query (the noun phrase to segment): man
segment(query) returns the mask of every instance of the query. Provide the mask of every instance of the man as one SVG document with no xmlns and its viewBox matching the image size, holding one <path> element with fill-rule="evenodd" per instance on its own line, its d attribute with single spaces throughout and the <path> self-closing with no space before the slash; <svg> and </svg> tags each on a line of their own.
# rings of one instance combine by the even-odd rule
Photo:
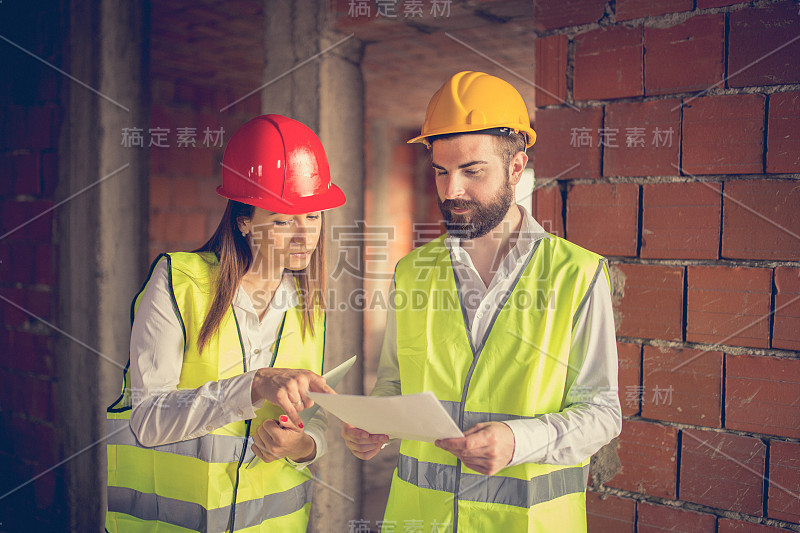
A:
<svg viewBox="0 0 800 533">
<path fill-rule="evenodd" d="M 590 456 L 620 432 L 621 412 L 617 394 L 617 356 L 606 260 L 547 232 L 513 199 L 528 158 L 524 150 L 536 140 L 522 96 L 502 79 L 477 72 L 461 72 L 451 77 L 431 99 L 420 135 L 408 142 L 423 142 L 430 148 L 440 206 L 449 233 L 413 251 L 398 263 L 394 281 L 395 308 L 390 309 L 374 395 L 411 394 L 431 389 L 463 430 L 464 437 L 429 443 L 403 440 L 383 523 L 385 531 L 399 530 L 411 520 L 425 531 L 569 531 L 586 531 L 585 492 Z M 345 425 L 342 434 L 354 455 L 365 460 L 374 457 L 389 438 Z"/>
</svg>

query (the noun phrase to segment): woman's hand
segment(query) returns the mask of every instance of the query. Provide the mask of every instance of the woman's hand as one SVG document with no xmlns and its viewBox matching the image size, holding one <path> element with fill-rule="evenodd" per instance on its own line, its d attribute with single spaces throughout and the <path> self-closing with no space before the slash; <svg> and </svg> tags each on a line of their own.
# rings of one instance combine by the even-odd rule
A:
<svg viewBox="0 0 800 533">
<path fill-rule="evenodd" d="M 310 391 L 314 392 L 335 393 L 333 389 L 327 385 L 324 378 L 308 370 L 296 369 L 268 368 L 261 368 L 256 372 L 251 389 L 251 398 L 253 403 L 263 399 L 281 407 L 293 425 L 302 428 L 302 422 L 298 414 L 303 409 L 313 406 L 314 402 L 306 394 Z"/>
<path fill-rule="evenodd" d="M 254 453 L 265 462 L 269 462 L 286 457 L 298 463 L 310 461 L 316 456 L 316 445 L 313 439 L 303 431 L 303 426 L 294 426 L 286 415 L 281 415 L 278 421 L 270 419 L 265 421 L 253 435 L 254 444 L 251 448 Z"/>
</svg>

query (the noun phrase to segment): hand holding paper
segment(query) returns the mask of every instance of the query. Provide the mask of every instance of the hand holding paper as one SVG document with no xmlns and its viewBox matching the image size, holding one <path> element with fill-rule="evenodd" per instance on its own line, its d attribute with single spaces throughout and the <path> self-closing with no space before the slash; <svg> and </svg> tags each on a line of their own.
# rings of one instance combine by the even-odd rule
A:
<svg viewBox="0 0 800 533">
<path fill-rule="evenodd" d="M 333 395 L 321 393 L 309 393 L 310 397 L 319 405 L 345 422 L 373 434 L 385 434 L 393 438 L 400 438 L 430 442 L 440 439 L 457 438 L 464 436 L 458 427 L 432 392 L 428 391 L 418 394 L 398 396 L 378 397 L 347 395 Z"/>
</svg>

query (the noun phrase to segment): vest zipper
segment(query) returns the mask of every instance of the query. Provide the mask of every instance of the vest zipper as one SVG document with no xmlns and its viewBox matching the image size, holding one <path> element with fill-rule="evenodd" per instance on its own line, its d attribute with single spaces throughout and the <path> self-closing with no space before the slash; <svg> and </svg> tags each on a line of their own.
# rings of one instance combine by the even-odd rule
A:
<svg viewBox="0 0 800 533">
<path fill-rule="evenodd" d="M 233 491 L 233 495 L 227 531 L 232 532 L 234 531 L 236 502 L 239 480 L 239 473 L 246 453 L 251 424 L 251 420 L 245 421 L 246 429 L 242 450 L 236 472 L 236 479 Z"/>
<path fill-rule="evenodd" d="M 459 408 L 459 418 L 458 422 L 459 428 L 463 431 L 463 421 L 467 395 L 472 376 L 484 347 L 493 328 L 497 318 L 502 311 L 509 297 L 516 287 L 520 279 L 527 269 L 532 258 L 538 248 L 540 241 L 537 241 L 524 265 L 517 275 L 511 286 L 506 292 L 491 321 L 480 345 L 476 347 L 473 343 L 471 329 L 465 304 L 462 298 L 460 283 L 453 263 L 452 250 L 449 254 L 453 278 L 461 307 L 468 343 L 473 353 L 473 361 L 466 377 L 462 393 L 462 397 Z M 454 497 L 454 510 L 453 533 L 458 533 L 458 509 L 461 474 L 461 461 L 457 458 Z"/>
</svg>

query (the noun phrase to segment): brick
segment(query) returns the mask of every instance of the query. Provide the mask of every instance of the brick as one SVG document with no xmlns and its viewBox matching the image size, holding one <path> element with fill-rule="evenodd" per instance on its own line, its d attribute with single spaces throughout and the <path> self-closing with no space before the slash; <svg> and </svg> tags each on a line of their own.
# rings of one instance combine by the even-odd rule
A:
<svg viewBox="0 0 800 533">
<path fill-rule="evenodd" d="M 27 461 L 50 465 L 54 465 L 58 461 L 56 431 L 49 425 L 15 417 L 11 421 L 13 443 L 16 456 Z"/>
<path fill-rule="evenodd" d="M 52 234 L 52 211 L 45 213 L 53 204 L 48 201 L 7 201 L 2 204 L 0 216 L 2 230 L 0 234 L 5 235 L 9 232 L 14 231 L 6 237 L 7 241 L 44 242 L 50 242 Z"/>
<path fill-rule="evenodd" d="M 591 184 L 589 185 L 573 185 L 568 190 L 566 215 L 567 221 L 567 239 L 600 254 L 614 256 L 636 256 L 638 239 L 638 184 Z"/>
<path fill-rule="evenodd" d="M 716 519 L 714 515 L 640 501 L 637 506 L 638 511 L 637 528 L 637 533 L 659 533 L 663 532 L 678 533 L 716 533 Z"/>
<path fill-rule="evenodd" d="M 726 183 L 724 187 L 722 244 L 722 256 L 728 258 L 755 259 L 775 259 L 796 260 L 800 255 L 800 212 L 797 208 L 800 203 L 800 188 L 797 181 L 771 180 L 746 180 Z"/>
<path fill-rule="evenodd" d="M 24 398 L 24 411 L 26 415 L 34 419 L 45 421 L 54 422 L 55 405 L 54 398 L 53 382 L 39 378 L 24 376 L 20 376 L 18 379 L 23 385 L 21 397 Z"/>
<path fill-rule="evenodd" d="M 13 400 L 10 386 L 0 387 L 0 450 L 10 450 L 11 446 L 10 435 L 7 429 L 4 425 L 3 414 L 12 412 L 12 408 Z M 0 367 L 0 380 L 4 383 L 11 383 L 11 373 L 6 371 L 3 367 Z M 0 346 L 5 351 L 8 345 L 0 342 Z M 2 341 L 2 335 L 0 335 L 0 341 Z M 0 479 L 0 484 L 4 481 Z M 2 355 L 8 355 L 6 352 Z"/>
<path fill-rule="evenodd" d="M 10 331 L 8 340 L 10 352 L 7 367 L 12 370 L 46 376 L 52 376 L 55 369 L 52 351 L 48 346 L 48 337 L 20 331 Z"/>
<path fill-rule="evenodd" d="M 606 2 L 602 0 L 578 0 L 573 2 L 565 3 L 555 0 L 534 0 L 534 14 L 535 28 L 540 31 L 578 25 L 586 24 L 599 21 L 604 15 Z"/>
<path fill-rule="evenodd" d="M 562 211 L 562 197 L 560 187 L 553 185 L 535 189 L 532 195 L 532 209 L 531 214 L 542 227 L 547 231 L 560 237 L 564 237 L 564 225 Z"/>
<path fill-rule="evenodd" d="M 673 99 L 645 102 L 613 103 L 606 106 L 604 127 L 605 139 L 603 172 L 603 176 L 638 176 L 675 175 L 679 173 L 680 163 L 679 157 L 680 139 L 680 100 Z"/>
<path fill-rule="evenodd" d="M 800 395 L 800 360 L 760 356 L 727 354 L 726 359 L 726 387 L 725 426 L 731 429 L 796 438 L 800 438 L 800 406 L 796 400 Z"/>
<path fill-rule="evenodd" d="M 150 224 L 150 238 L 167 242 L 178 243 L 198 246 L 204 242 L 207 237 L 206 232 L 206 214 L 201 212 L 158 212 L 151 215 Z"/>
<path fill-rule="evenodd" d="M 33 281 L 35 252 L 35 245 L 23 243 L 12 243 L 11 250 L 13 259 L 10 258 L 12 274 L 9 281 L 21 283 L 30 283 Z"/>
<path fill-rule="evenodd" d="M 7 196 L 12 196 L 14 191 L 14 174 L 12 170 L 12 154 L 8 153 L 6 154 L 0 154 L 0 197 Z M 0 120 L 2 120 L 1 115 Z"/>
<path fill-rule="evenodd" d="M 20 309 L 25 307 L 25 294 L 24 289 L 8 287 L 0 287 L 0 294 L 3 298 L 0 302 L 0 311 L 2 314 L 2 323 L 8 326 L 20 326 L 24 324 L 28 321 L 29 315 Z"/>
<path fill-rule="evenodd" d="M 11 252 L 11 245 L 0 242 L 0 280 L 8 280 L 11 276 L 12 271 Z"/>
<path fill-rule="evenodd" d="M 5 126 L 6 147 L 9 149 L 30 149 L 30 138 L 28 133 L 26 108 L 15 106 L 10 106 L 7 110 L 6 116 L 8 121 Z"/>
<path fill-rule="evenodd" d="M 14 178 L 14 193 L 18 195 L 41 195 L 42 187 L 40 172 L 40 161 L 37 153 L 23 152 L 14 154 L 11 157 L 12 170 Z"/>
<path fill-rule="evenodd" d="M 193 176 L 215 176 L 219 165 L 216 164 L 216 160 L 214 150 L 201 144 L 203 138 L 199 138 L 197 147 L 192 149 L 189 160 L 188 167 L 189 174 Z"/>
<path fill-rule="evenodd" d="M 724 518 L 720 518 L 718 524 L 718 533 L 787 533 L 789 530 L 781 528 L 762 525 L 736 520 Z"/>
<path fill-rule="evenodd" d="M 722 417 L 723 353 L 671 348 L 665 349 L 645 345 L 643 356 L 643 382 L 642 417 L 647 418 L 710 427 L 722 427 Z"/>
<path fill-rule="evenodd" d="M 772 340 L 772 347 L 794 350 L 800 350 L 800 268 L 778 267 L 775 270 L 775 284 L 777 291 L 775 297 L 775 310 Z"/>
<path fill-rule="evenodd" d="M 54 260 L 55 252 L 55 247 L 48 244 L 36 246 L 34 266 L 34 282 L 38 284 L 51 285 L 55 283 L 56 276 L 55 271 L 56 264 Z"/>
<path fill-rule="evenodd" d="M 27 148 L 42 150 L 55 148 L 56 143 L 55 128 L 55 118 L 54 109 L 49 106 L 36 106 L 27 109 L 27 114 L 28 144 Z"/>
<path fill-rule="evenodd" d="M 622 409 L 622 414 L 626 416 L 633 416 L 639 414 L 641 407 L 642 388 L 641 390 L 642 346 L 635 344 L 621 343 L 617 343 L 618 359 L 618 378 L 619 398 Z"/>
<path fill-rule="evenodd" d="M 677 429 L 647 422 L 630 420 L 624 422 L 617 451 L 623 468 L 605 485 L 652 496 L 675 499 L 676 495 L 677 449 Z"/>
<path fill-rule="evenodd" d="M 629 28 L 618 26 L 613 28 L 595 30 L 578 35 L 575 39 L 575 55 L 574 62 L 573 95 L 575 100 L 600 99 L 610 99 L 643 95 L 642 79 L 643 69 L 643 55 L 642 32 L 641 28 Z"/>
<path fill-rule="evenodd" d="M 682 326 L 684 275 L 683 267 L 653 265 L 615 264 L 612 270 L 620 274 L 624 284 L 621 295 L 616 303 L 617 323 L 617 334 L 626 337 L 672 340 L 682 340 Z"/>
<path fill-rule="evenodd" d="M 730 18 L 728 65 L 728 86 L 733 87 L 758 86 L 794 83 L 800 82 L 800 63 L 796 60 L 800 53 L 800 41 L 797 37 L 800 30 L 800 21 L 797 15 L 797 6 L 792 2 L 784 2 L 772 6 L 761 8 L 747 8 L 732 12 Z"/>
<path fill-rule="evenodd" d="M 697 10 L 729 6 L 734 4 L 741 3 L 740 0 L 696 0 L 697 7 L 696 5 Z"/>
<path fill-rule="evenodd" d="M 636 500 L 609 495 L 603 495 L 589 491 L 586 496 L 587 518 L 588 531 L 595 533 L 634 533 Z"/>
<path fill-rule="evenodd" d="M 679 498 L 688 501 L 717 508 L 759 516 L 763 516 L 762 505 L 763 498 L 766 446 L 761 440 L 755 438 L 708 431 L 683 430 Z"/>
<path fill-rule="evenodd" d="M 150 209 L 157 208 L 168 208 L 172 206 L 172 190 L 173 180 L 169 177 L 161 175 L 154 175 L 150 177 L 149 186 Z"/>
<path fill-rule="evenodd" d="M 49 291 L 45 291 L 32 288 L 25 290 L 25 303 L 24 305 L 27 311 L 39 318 L 47 320 L 51 319 L 52 297 L 52 293 Z"/>
<path fill-rule="evenodd" d="M 603 108 L 595 107 L 575 110 L 569 108 L 537 110 L 535 116 L 535 129 L 537 133 L 536 147 L 533 151 L 534 167 L 537 179 L 558 178 L 566 179 L 577 178 L 595 178 L 600 176 L 601 151 L 599 135 L 603 117 Z M 584 143 L 580 140 L 585 133 L 587 141 Z"/>
<path fill-rule="evenodd" d="M 644 33 L 645 51 L 645 91 L 647 95 L 683 93 L 704 90 L 723 81 L 724 61 L 724 15 L 719 13 L 693 17 L 681 23 L 668 28 L 645 27 Z"/>
<path fill-rule="evenodd" d="M 769 517 L 794 523 L 800 523 L 800 499 L 797 495 L 800 491 L 800 444 L 792 442 L 770 441 L 768 505 L 767 513 Z"/>
<path fill-rule="evenodd" d="M 701 266 L 688 266 L 687 319 L 686 340 L 690 342 L 760 347 L 767 348 L 769 344 L 769 324 L 772 274 L 770 269 L 760 268 Z"/>
<path fill-rule="evenodd" d="M 786 93 L 775 93 L 769 97 L 768 116 L 767 150 L 766 171 L 770 173 L 800 173 L 800 92 L 788 92 Z"/>
<path fill-rule="evenodd" d="M 722 206 L 721 183 L 696 183 L 646 184 L 642 186 L 643 193 L 642 238 L 640 254 L 644 258 L 681 259 L 718 259 L 721 234 L 721 210 Z"/>
<path fill-rule="evenodd" d="M 564 103 L 567 95 L 566 74 L 568 41 L 566 36 L 562 34 L 539 38 L 534 41 L 536 58 L 536 78 L 537 83 L 535 100 L 537 106 L 541 106 Z"/>
<path fill-rule="evenodd" d="M 661 2 L 655 3 L 648 0 L 617 0 L 616 5 L 616 17 L 617 21 L 629 20 L 651 16 L 663 15 L 664 14 L 691 11 L 693 7 L 692 0 L 668 0 Z"/>
<path fill-rule="evenodd" d="M 744 94 L 707 97 L 684 101 L 682 146 L 683 160 L 683 173 L 688 174 L 727 174 L 760 173 L 763 169 L 765 96 L 758 94 Z"/>
<path fill-rule="evenodd" d="M 172 200 L 173 207 L 182 207 L 191 208 L 197 206 L 197 180 L 190 178 L 174 178 L 171 180 L 175 193 Z"/>
<path fill-rule="evenodd" d="M 58 182 L 59 173 L 58 164 L 58 156 L 56 152 L 43 152 L 40 159 L 41 165 L 42 188 L 41 193 L 44 196 L 53 196 Z"/>
</svg>

